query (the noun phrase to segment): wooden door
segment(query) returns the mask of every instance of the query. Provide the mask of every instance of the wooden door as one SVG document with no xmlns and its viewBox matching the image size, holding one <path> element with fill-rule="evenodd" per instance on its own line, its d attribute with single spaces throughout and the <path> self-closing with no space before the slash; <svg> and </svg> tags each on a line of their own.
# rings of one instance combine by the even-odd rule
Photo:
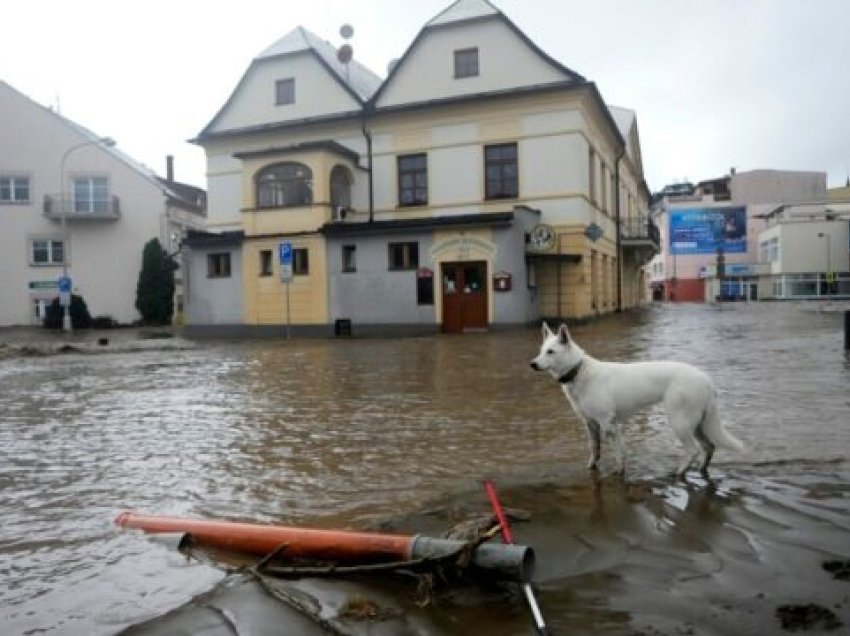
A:
<svg viewBox="0 0 850 636">
<path fill-rule="evenodd" d="M 486 330 L 488 325 L 487 318 L 487 264 L 483 261 L 444 263 L 441 269 L 442 297 L 442 330 L 447 333 L 457 333 Z"/>
</svg>

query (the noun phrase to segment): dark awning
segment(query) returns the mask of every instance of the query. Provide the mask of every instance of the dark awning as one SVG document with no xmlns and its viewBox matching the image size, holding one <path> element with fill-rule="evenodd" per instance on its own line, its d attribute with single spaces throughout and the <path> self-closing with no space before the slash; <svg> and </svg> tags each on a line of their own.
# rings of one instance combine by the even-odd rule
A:
<svg viewBox="0 0 850 636">
<path fill-rule="evenodd" d="M 326 223 L 319 231 L 328 237 L 364 234 L 384 234 L 397 232 L 416 231 L 447 228 L 453 227 L 510 226 L 514 217 L 514 212 L 505 212 L 481 214 L 468 214 L 452 216 L 431 217 L 350 223 L 346 222 L 336 222 Z"/>
</svg>

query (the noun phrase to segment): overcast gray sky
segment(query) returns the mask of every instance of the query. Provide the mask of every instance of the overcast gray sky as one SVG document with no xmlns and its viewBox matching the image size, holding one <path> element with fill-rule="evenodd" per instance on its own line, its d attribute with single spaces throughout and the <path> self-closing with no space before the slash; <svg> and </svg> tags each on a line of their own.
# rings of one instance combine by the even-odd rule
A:
<svg viewBox="0 0 850 636">
<path fill-rule="evenodd" d="M 694 181 L 725 175 L 732 165 L 739 170 L 766 168 L 826 171 L 830 186 L 843 185 L 850 171 L 850 36 L 850 0 L 496 0 L 492 3 L 550 55 L 597 84 L 606 102 L 637 111 L 646 178 L 652 191 L 685 178 Z M 255 55 L 299 24 L 337 45 L 340 25 L 353 24 L 355 57 L 384 78 L 389 60 L 400 57 L 425 22 L 449 4 L 451 0 L 248 0 L 213 2 L 198 0 L 149 0 L 135 4 L 113 0 L 28 0 L 3 6 L 0 42 L 0 78 L 41 104 L 57 106 L 69 118 L 101 135 L 114 137 L 122 150 L 163 175 L 166 154 L 175 154 L 177 179 L 205 187 L 203 150 L 186 142 L 200 131 L 223 104 Z"/>
</svg>

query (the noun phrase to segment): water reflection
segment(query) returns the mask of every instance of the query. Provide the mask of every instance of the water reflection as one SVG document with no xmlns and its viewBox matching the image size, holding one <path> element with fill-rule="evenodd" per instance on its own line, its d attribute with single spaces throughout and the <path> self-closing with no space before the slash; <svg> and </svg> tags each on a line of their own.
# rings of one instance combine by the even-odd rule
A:
<svg viewBox="0 0 850 636">
<path fill-rule="evenodd" d="M 626 431 L 629 482 L 594 484 L 585 474 L 586 438 L 555 384 L 527 367 L 539 344 L 538 328 L 477 336 L 375 340 L 209 343 L 189 351 L 0 360 L 0 502 L 5 517 L 0 532 L 0 576 L 8 583 L 0 592 L 0 632 L 13 633 L 42 629 L 62 633 L 112 633 L 120 626 L 168 609 L 219 579 L 221 573 L 185 562 L 135 535 L 115 533 L 111 520 L 122 509 L 204 517 L 358 528 L 417 509 L 441 493 L 477 492 L 484 476 L 525 489 L 518 507 L 532 508 L 549 530 L 525 537 L 573 556 L 548 559 L 553 571 L 543 570 L 548 609 L 573 618 L 581 607 L 567 597 L 565 581 L 599 573 L 631 553 L 630 571 L 647 567 L 657 552 L 635 557 L 633 546 L 657 535 L 683 540 L 663 544 L 664 564 L 691 563 L 690 551 L 739 551 L 770 523 L 770 514 L 757 521 L 759 505 L 745 507 L 752 530 L 714 534 L 697 528 L 724 528 L 730 507 L 739 511 L 744 484 L 728 487 L 742 471 L 784 475 L 789 466 L 843 472 L 850 432 L 844 424 L 850 403 L 850 368 L 841 353 L 840 316 L 803 311 L 790 305 L 742 305 L 734 307 L 671 306 L 618 316 L 571 329 L 574 337 L 595 357 L 622 360 L 674 358 L 699 365 L 715 378 L 728 428 L 751 447 L 743 455 L 719 451 L 714 464 L 720 487 L 670 485 L 663 479 L 675 467 L 680 448 L 657 410 L 635 419 Z M 564 509 L 580 514 L 589 526 L 569 529 L 556 541 L 550 531 L 566 521 L 551 511 Z M 611 452 L 603 447 L 603 472 L 611 470 Z M 805 515 L 827 515 L 814 501 Z M 626 618 L 614 611 L 614 624 Z M 711 571 L 707 561 L 696 570 Z"/>
</svg>

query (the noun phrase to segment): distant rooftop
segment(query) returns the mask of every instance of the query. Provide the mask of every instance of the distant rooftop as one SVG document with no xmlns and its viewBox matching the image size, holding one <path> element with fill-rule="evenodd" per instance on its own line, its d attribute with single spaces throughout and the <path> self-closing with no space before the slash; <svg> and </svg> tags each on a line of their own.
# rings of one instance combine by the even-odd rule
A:
<svg viewBox="0 0 850 636">
<path fill-rule="evenodd" d="M 426 27 L 442 25 L 454 22 L 458 22 L 493 15 L 500 13 L 495 7 L 485 0 L 459 0 L 448 7 L 425 24 Z"/>
<path fill-rule="evenodd" d="M 337 48 L 330 43 L 322 39 L 302 26 L 298 26 L 261 52 L 256 59 L 261 60 L 294 53 L 314 51 L 337 76 L 339 80 L 349 87 L 364 101 L 368 100 L 377 90 L 381 83 L 381 78 L 359 62 L 352 60 L 347 65 L 340 62 L 337 57 Z"/>
</svg>

